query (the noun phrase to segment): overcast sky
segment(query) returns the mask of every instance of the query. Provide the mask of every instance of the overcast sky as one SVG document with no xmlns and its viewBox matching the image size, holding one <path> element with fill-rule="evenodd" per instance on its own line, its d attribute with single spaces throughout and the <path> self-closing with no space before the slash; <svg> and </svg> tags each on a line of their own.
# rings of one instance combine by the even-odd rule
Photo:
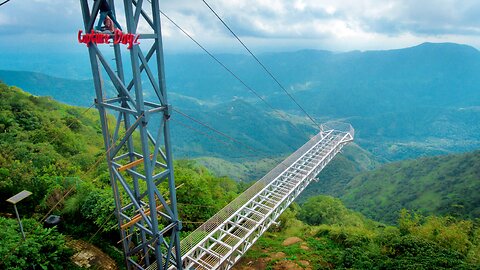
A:
<svg viewBox="0 0 480 270">
<path fill-rule="evenodd" d="M 254 50 L 258 52 L 306 49 L 320 49 L 338 51 L 402 48 L 425 42 L 451 42 L 468 44 L 480 49 L 480 0 L 272 0 L 208 0 L 209 3 L 240 37 Z M 85 49 L 76 40 L 77 31 L 82 28 L 80 5 L 78 0 L 12 0 L 0 7 L 0 52 L 12 53 L 46 51 L 72 51 Z M 201 0 L 162 0 L 161 9 L 208 48 L 215 52 L 242 52 L 241 48 Z M 163 18 L 165 50 L 172 52 L 199 52 L 198 48 L 171 24 Z M 123 5 L 123 1 L 115 1 L 118 8 Z M 124 25 L 124 18 L 119 14 L 119 22 Z"/>
</svg>

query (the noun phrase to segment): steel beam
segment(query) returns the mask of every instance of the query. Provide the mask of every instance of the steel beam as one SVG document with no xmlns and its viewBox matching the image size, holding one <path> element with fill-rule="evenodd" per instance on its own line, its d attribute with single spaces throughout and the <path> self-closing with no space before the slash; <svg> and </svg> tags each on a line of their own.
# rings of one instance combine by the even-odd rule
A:
<svg viewBox="0 0 480 270">
<path fill-rule="evenodd" d="M 122 12 L 127 24 L 122 28 L 130 34 L 139 34 L 142 40 L 152 40 L 152 42 L 141 42 L 151 46 L 134 45 L 129 49 L 119 44 L 111 46 L 89 43 L 88 48 L 96 96 L 95 103 L 99 112 L 112 188 L 115 200 L 116 214 L 127 269 L 145 269 L 151 266 L 157 269 L 167 269 L 172 266 L 182 270 L 179 232 L 182 226 L 178 216 L 170 135 L 169 122 L 171 107 L 167 100 L 163 55 L 161 26 L 158 0 L 145 1 L 141 0 L 123 0 Z M 80 0 L 84 23 L 84 33 L 91 33 L 99 12 L 99 0 L 91 8 L 86 0 Z M 164 182 L 168 185 L 167 194 L 161 194 L 156 186 Z M 116 17 L 115 1 L 107 0 Z M 106 87 L 107 83 L 114 86 L 114 93 L 109 93 Z M 105 55 L 114 54 L 114 63 L 110 63 Z M 140 24 L 142 29 L 151 28 L 144 33 L 137 33 Z M 152 119 L 159 120 L 160 125 L 152 126 Z M 121 58 L 128 53 L 129 57 L 127 62 Z M 126 78 L 126 74 L 132 74 L 132 78 Z M 115 115 L 118 121 L 110 121 Z M 149 80 L 141 80 L 143 75 Z"/>
<path fill-rule="evenodd" d="M 182 258 L 184 269 L 205 269 L 204 259 L 211 258 L 208 265 L 209 269 L 230 269 L 268 228 L 273 224 L 280 215 L 308 185 L 325 166 L 331 161 L 344 145 L 353 140 L 353 127 L 346 131 L 331 130 L 323 131 L 281 163 L 287 168 L 274 168 L 269 174 L 272 180 L 266 180 L 265 185 L 254 194 L 247 190 L 244 197 L 251 198 L 240 206 L 237 210 L 224 218 L 223 222 L 219 221 L 220 217 L 224 215 L 222 211 L 204 224 L 218 223 L 218 227 L 204 232 L 208 233 L 202 240 L 198 240 L 196 245 L 192 246 L 195 239 L 187 237 L 181 244 L 188 246 Z M 228 214 L 230 209 L 235 207 L 235 201 L 222 210 Z M 226 241 L 227 237 L 235 236 L 237 241 Z M 202 232 L 202 228 L 208 228 L 212 226 L 204 227 L 200 226 L 196 233 Z M 219 242 L 223 247 L 222 252 L 218 252 Z M 213 260 L 208 254 L 215 254 L 215 259 Z M 173 265 L 170 269 L 176 269 Z"/>
</svg>

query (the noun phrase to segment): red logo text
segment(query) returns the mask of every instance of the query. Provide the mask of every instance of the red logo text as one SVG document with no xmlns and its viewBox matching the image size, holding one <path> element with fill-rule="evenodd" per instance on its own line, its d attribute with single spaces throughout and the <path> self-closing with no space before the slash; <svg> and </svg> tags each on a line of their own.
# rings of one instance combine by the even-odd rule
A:
<svg viewBox="0 0 480 270">
<path fill-rule="evenodd" d="M 128 45 L 126 49 L 131 49 L 135 45 L 140 44 L 139 39 L 140 35 L 136 34 L 124 33 L 118 29 L 115 29 L 114 34 L 102 33 L 98 33 L 93 30 L 89 33 L 83 34 L 83 30 L 79 30 L 78 35 L 78 42 L 86 44 L 88 48 L 92 44 L 110 44 L 112 38 L 113 44 L 123 44 Z"/>
</svg>

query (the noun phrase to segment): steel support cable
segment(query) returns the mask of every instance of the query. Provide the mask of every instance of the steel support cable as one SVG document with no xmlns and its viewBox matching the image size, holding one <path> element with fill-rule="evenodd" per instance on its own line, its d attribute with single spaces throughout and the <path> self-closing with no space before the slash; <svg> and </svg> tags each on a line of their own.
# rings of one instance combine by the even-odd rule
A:
<svg viewBox="0 0 480 270">
<path fill-rule="evenodd" d="M 237 80 L 246 88 L 264 103 L 273 111 L 275 112 L 283 119 L 293 127 L 307 138 L 308 138 L 308 135 L 298 127 L 292 123 L 284 116 L 280 110 L 276 109 L 269 103 L 260 94 L 247 84 L 237 75 L 229 68 L 215 56 L 189 34 L 180 26 L 167 15 L 162 11 L 160 9 L 160 13 L 166 18 L 184 34 L 213 59 Z"/>
<path fill-rule="evenodd" d="M 0 3 L 0 7 L 1 6 L 5 4 L 11 0 L 5 0 L 4 2 Z"/>
<path fill-rule="evenodd" d="M 286 94 L 300 109 L 313 123 L 314 125 L 318 127 L 320 131 L 322 131 L 322 127 L 317 123 L 295 99 L 286 89 L 272 73 L 258 58 L 246 45 L 238 36 L 226 23 L 208 3 L 204 0 L 202 0 L 203 2 L 211 11 L 221 22 L 238 41 L 249 53 L 255 60 L 276 83 Z"/>
<path fill-rule="evenodd" d="M 222 136 L 236 143 L 245 147 L 250 151 L 254 153 L 261 154 L 261 151 L 250 146 L 226 134 L 218 130 L 199 120 L 195 119 L 195 118 L 180 111 L 174 108 L 173 107 L 173 111 L 174 111 L 191 120 L 211 130 L 217 134 L 217 135 Z M 283 163 L 283 161 L 278 162 L 286 168 L 289 168 L 289 166 Z M 269 160 L 273 161 L 275 160 L 271 159 Z"/>
</svg>

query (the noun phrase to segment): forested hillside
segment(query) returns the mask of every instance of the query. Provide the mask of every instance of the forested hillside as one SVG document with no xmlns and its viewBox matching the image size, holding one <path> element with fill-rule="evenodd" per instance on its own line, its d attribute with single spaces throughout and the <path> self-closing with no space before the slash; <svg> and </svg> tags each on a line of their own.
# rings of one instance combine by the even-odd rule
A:
<svg viewBox="0 0 480 270">
<path fill-rule="evenodd" d="M 319 175 L 319 181 L 310 185 L 301 196 L 299 201 L 303 203 L 308 197 L 320 194 L 326 194 L 340 198 L 349 208 L 354 209 L 375 220 L 392 224 L 396 222 L 399 212 L 402 208 L 414 210 L 427 215 L 447 215 L 471 219 L 480 218 L 480 157 L 480 150 L 469 153 L 431 157 L 386 164 L 371 170 L 363 170 L 354 162 L 342 156 L 336 157 Z"/>
<path fill-rule="evenodd" d="M 268 231 L 233 269 L 238 270 L 269 269 L 279 270 L 284 269 L 470 269 L 480 269 L 480 230 L 478 221 L 465 220 L 439 216 L 422 216 L 403 209 L 396 218 L 399 226 L 387 226 L 364 217 L 360 213 L 347 209 L 340 200 L 327 196 L 311 197 L 301 208 L 297 206 L 290 207 L 279 219 L 281 225 Z"/>
<path fill-rule="evenodd" d="M 69 181 L 74 182 L 82 178 L 98 179 L 103 184 L 108 184 L 108 179 L 105 175 L 106 169 L 101 158 L 103 153 L 102 149 L 103 145 L 99 123 L 95 111 L 84 108 L 76 108 L 61 104 L 46 97 L 37 97 L 26 93 L 14 87 L 10 87 L 4 84 L 0 84 L 0 164 L 1 168 L 0 179 L 0 197 L 5 198 L 24 189 L 32 191 L 34 195 L 29 199 L 32 204 L 21 204 L 21 208 L 31 205 L 25 212 L 30 212 L 39 206 L 32 203 L 47 204 L 48 198 L 47 194 L 54 196 L 55 188 L 60 188 Z M 2 209 L 6 209 L 6 202 L 1 200 Z M 98 159 L 102 166 L 93 166 Z"/>
<path fill-rule="evenodd" d="M 335 119 L 351 123 L 356 130 L 356 144 L 374 154 L 376 159 L 392 161 L 459 152 L 471 151 L 480 148 L 480 130 L 477 124 L 480 120 L 479 98 L 480 86 L 480 51 L 467 45 L 447 43 L 425 43 L 409 48 L 380 51 L 356 51 L 343 53 L 312 50 L 258 54 L 261 60 L 305 109 L 319 122 Z M 165 54 L 166 80 L 171 104 L 176 108 L 260 150 L 262 155 L 287 155 L 306 140 L 305 134 L 311 135 L 315 133 L 313 126 L 284 93 L 248 55 L 222 54 L 218 58 L 275 108 L 282 111 L 281 115 L 273 111 L 207 55 L 197 54 Z M 73 76 L 69 79 L 55 78 L 51 76 L 63 77 L 73 73 L 87 79 L 90 75 L 89 64 L 77 65 L 89 58 L 85 55 L 65 55 L 66 61 L 57 66 L 46 63 L 30 68 L 38 72 L 40 67 L 48 66 L 49 76 L 34 73 L 0 71 L 0 79 L 19 86 L 32 93 L 47 95 L 74 105 L 89 106 L 93 101 L 93 84 Z M 172 129 L 175 151 L 180 157 L 193 157 L 212 156 L 223 159 L 234 159 L 240 156 L 246 161 L 250 155 L 248 151 L 229 142 L 220 143 L 215 133 L 179 115 L 175 115 L 178 122 Z M 18 62 L 6 57 L 3 67 L 9 62 L 12 69 L 18 68 Z M 212 136 L 201 136 L 195 129 Z M 107 90 L 112 86 L 106 83 Z"/>
<path fill-rule="evenodd" d="M 75 269 L 69 258 L 73 253 L 64 234 L 74 239 L 81 239 L 97 245 L 123 265 L 122 254 L 117 243 L 119 236 L 115 219 L 113 197 L 109 182 L 108 170 L 106 166 L 101 132 L 96 111 L 63 105 L 48 98 L 33 96 L 17 88 L 0 83 L 0 198 L 0 223 L 2 230 L 0 241 L 0 269 L 26 269 L 34 265 L 47 269 Z M 243 187 L 227 177 L 216 177 L 206 169 L 192 161 L 177 160 L 174 165 L 177 184 L 182 187 L 177 190 L 179 211 L 185 233 L 195 228 L 234 198 Z M 33 192 L 31 196 L 17 205 L 25 224 L 26 241 L 22 240 L 17 224 L 14 218 L 12 205 L 4 200 L 25 189 Z M 62 223 L 59 228 L 47 229 L 43 227 L 44 219 L 50 214 L 61 215 Z M 160 189 L 167 184 L 162 182 Z"/>
<path fill-rule="evenodd" d="M 331 192 L 343 200 L 347 206 L 363 213 L 367 216 L 380 221 L 391 223 L 396 221 L 399 211 L 403 208 L 411 209 L 426 214 L 448 215 L 471 219 L 480 218 L 480 151 L 470 153 L 433 157 L 387 164 L 376 170 L 360 174 L 344 185 L 344 189 L 340 192 Z"/>
</svg>

